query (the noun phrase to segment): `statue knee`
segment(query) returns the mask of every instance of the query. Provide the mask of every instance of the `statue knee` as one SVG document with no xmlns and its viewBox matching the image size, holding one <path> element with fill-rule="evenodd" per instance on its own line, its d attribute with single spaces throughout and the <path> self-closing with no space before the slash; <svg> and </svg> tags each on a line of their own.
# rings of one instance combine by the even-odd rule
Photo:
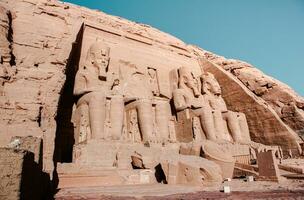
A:
<svg viewBox="0 0 304 200">
<path fill-rule="evenodd" d="M 219 110 L 212 110 L 212 112 L 216 119 L 224 118 L 221 111 Z"/>
</svg>

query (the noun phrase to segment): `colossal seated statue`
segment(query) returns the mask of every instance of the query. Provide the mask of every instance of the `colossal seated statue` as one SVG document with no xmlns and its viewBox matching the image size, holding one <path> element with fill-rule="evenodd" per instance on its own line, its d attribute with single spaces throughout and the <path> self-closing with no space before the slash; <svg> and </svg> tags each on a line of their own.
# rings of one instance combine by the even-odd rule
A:
<svg viewBox="0 0 304 200">
<path fill-rule="evenodd" d="M 175 108 L 177 112 L 182 112 L 186 110 L 191 110 L 195 115 L 199 117 L 201 125 L 208 140 L 216 140 L 216 131 L 213 119 L 212 111 L 210 106 L 204 100 L 203 96 L 200 91 L 198 85 L 197 78 L 196 80 L 189 68 L 185 67 L 178 68 L 178 86 L 173 91 L 173 100 Z"/>
<path fill-rule="evenodd" d="M 248 127 L 245 114 L 239 112 L 235 112 L 228 110 L 225 102 L 221 95 L 221 88 L 219 84 L 212 74 L 206 73 L 201 76 L 202 87 L 202 91 L 205 101 L 209 104 L 212 109 L 215 125 L 217 132 L 219 138 L 225 140 L 237 142 L 242 143 L 250 143 L 251 141 Z M 227 123 L 229 134 L 225 133 L 225 127 Z"/>
<path fill-rule="evenodd" d="M 111 83 L 107 78 L 107 70 L 110 58 L 109 56 L 110 48 L 105 44 L 101 42 L 96 42 L 90 46 L 84 65 L 80 67 L 75 77 L 74 94 L 77 99 L 76 111 L 77 111 L 79 118 L 77 123 L 79 135 L 75 138 L 78 143 L 90 139 L 105 139 L 105 132 L 106 104 L 107 95 L 111 97 L 111 102 L 110 117 L 116 120 L 110 120 L 113 122 L 111 132 L 112 139 L 119 139 L 122 131 L 123 121 L 123 112 L 124 106 L 122 97 L 118 95 L 113 95 L 110 91 L 117 82 Z M 91 131 L 85 131 L 89 129 Z"/>
</svg>

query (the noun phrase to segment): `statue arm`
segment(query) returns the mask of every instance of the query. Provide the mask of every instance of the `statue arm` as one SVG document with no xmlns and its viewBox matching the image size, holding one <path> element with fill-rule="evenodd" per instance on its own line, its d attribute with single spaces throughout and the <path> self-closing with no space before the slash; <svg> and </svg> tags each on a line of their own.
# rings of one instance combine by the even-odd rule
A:
<svg viewBox="0 0 304 200">
<path fill-rule="evenodd" d="M 213 109 L 211 105 L 210 98 L 209 99 L 208 95 L 204 94 L 202 95 L 202 99 L 204 106 L 208 106 Z"/>
<path fill-rule="evenodd" d="M 77 72 L 75 79 L 75 81 L 73 93 L 76 96 L 80 96 L 85 94 L 89 92 L 91 92 L 87 90 L 86 83 L 86 79 L 82 73 Z"/>
<path fill-rule="evenodd" d="M 174 105 L 177 111 L 180 111 L 185 109 L 189 107 L 187 104 L 184 96 L 181 92 L 182 91 L 177 90 L 173 92 L 173 97 Z"/>
</svg>

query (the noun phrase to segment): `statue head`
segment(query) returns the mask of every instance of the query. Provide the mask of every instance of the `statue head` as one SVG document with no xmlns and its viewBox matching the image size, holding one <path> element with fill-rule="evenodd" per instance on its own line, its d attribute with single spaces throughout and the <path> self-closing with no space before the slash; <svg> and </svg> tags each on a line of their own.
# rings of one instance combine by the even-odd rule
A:
<svg viewBox="0 0 304 200">
<path fill-rule="evenodd" d="M 93 67 L 98 75 L 98 78 L 102 80 L 105 80 L 106 78 L 106 74 L 109 63 L 110 58 L 109 57 L 110 49 L 105 43 L 96 41 L 97 42 L 91 45 L 88 51 L 86 60 L 88 65 L 90 65 L 87 67 Z"/>
<path fill-rule="evenodd" d="M 202 85 L 202 89 L 204 94 L 207 93 L 211 93 L 215 95 L 220 96 L 221 94 L 221 88 L 218 82 L 215 78 L 211 73 L 205 73 L 207 74 L 203 74 L 201 78 Z"/>
<path fill-rule="evenodd" d="M 188 68 L 183 66 L 184 67 L 182 67 L 178 69 L 179 79 L 179 88 L 188 88 L 192 90 L 194 94 L 195 97 L 197 97 L 201 94 L 200 93 L 196 84 L 195 85 L 195 80 L 194 76 Z"/>
</svg>

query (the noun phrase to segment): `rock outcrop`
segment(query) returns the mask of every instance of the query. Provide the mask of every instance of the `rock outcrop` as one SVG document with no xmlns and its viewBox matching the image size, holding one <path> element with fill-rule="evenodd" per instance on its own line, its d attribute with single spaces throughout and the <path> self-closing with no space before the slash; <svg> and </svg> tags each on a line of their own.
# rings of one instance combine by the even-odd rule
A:
<svg viewBox="0 0 304 200">
<path fill-rule="evenodd" d="M 22 138 L 18 137 L 14 138 L 12 142 L 8 146 L 10 147 L 1 147 L 0 150 L 0 199 L 48 199 L 52 194 L 50 187 L 50 183 L 49 174 L 42 172 L 42 156 L 41 139 L 29 136 Z"/>
</svg>

